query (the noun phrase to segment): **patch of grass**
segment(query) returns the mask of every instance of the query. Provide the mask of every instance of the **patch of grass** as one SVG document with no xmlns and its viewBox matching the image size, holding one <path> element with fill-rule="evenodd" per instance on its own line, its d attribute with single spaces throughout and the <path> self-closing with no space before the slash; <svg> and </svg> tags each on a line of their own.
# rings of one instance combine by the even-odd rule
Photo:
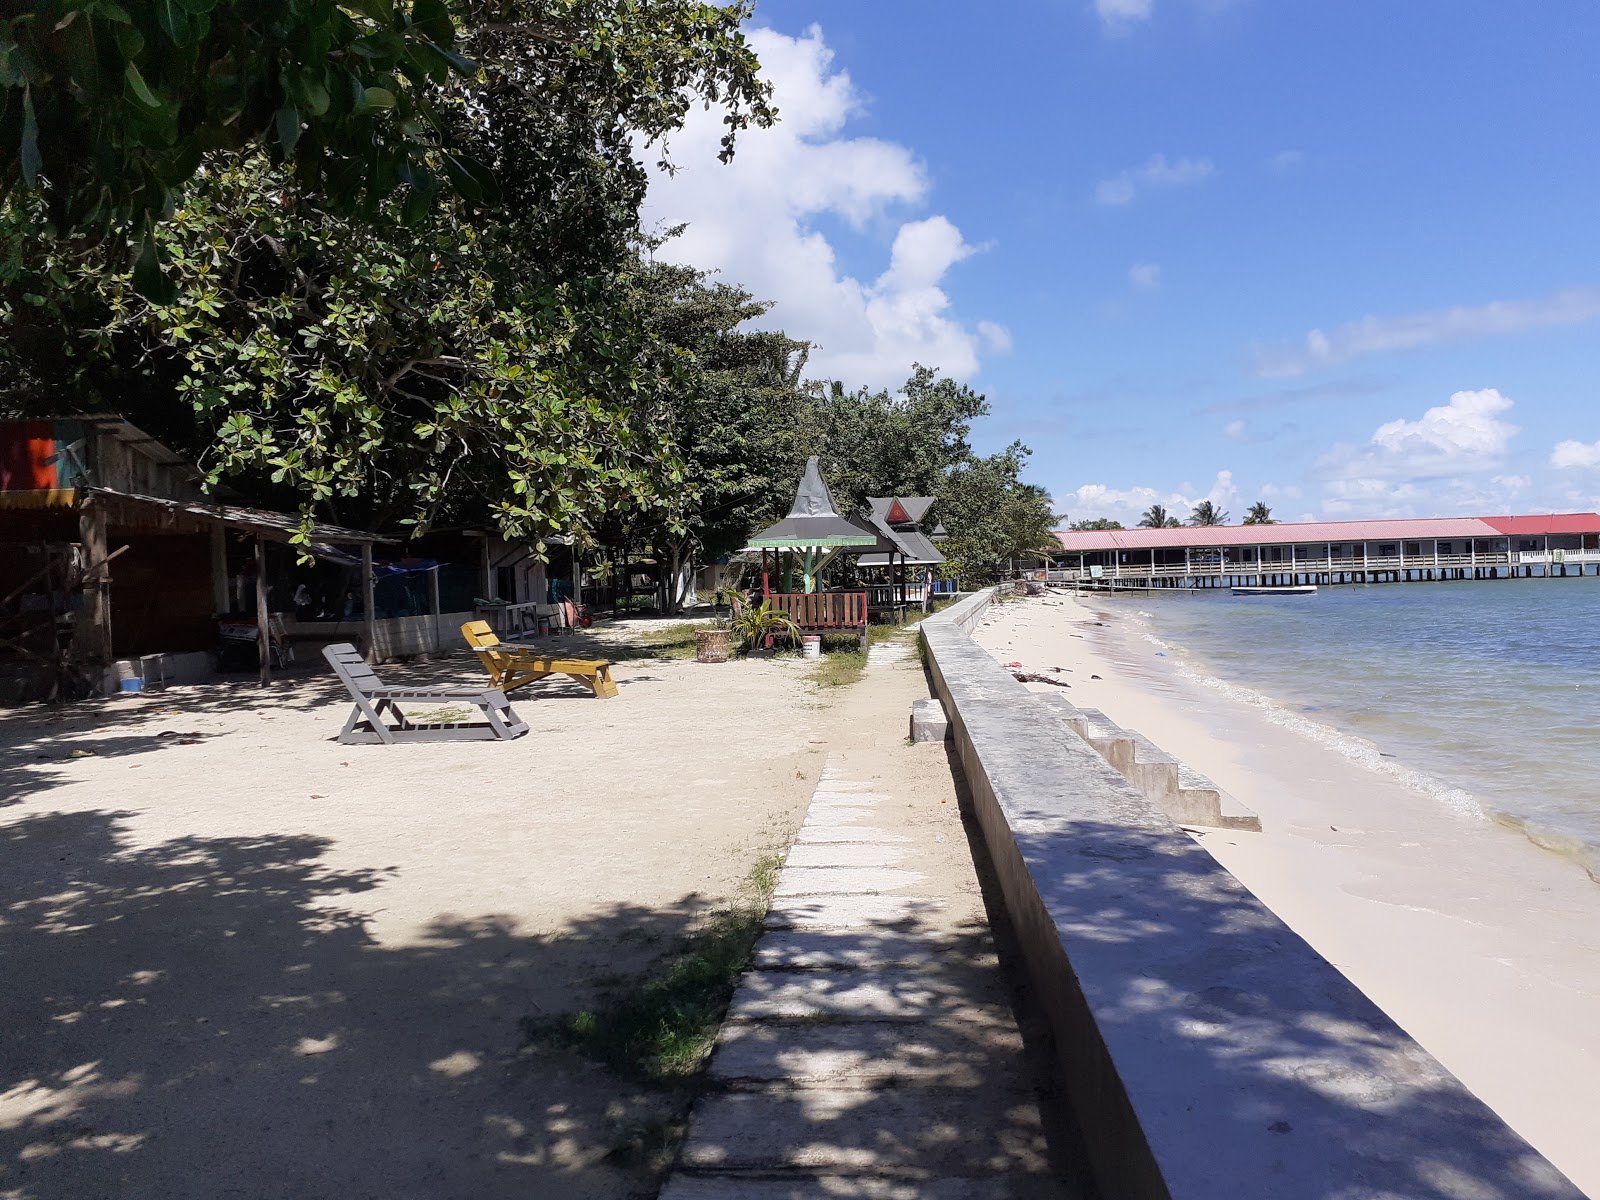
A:
<svg viewBox="0 0 1600 1200">
<path fill-rule="evenodd" d="M 613 1143 L 607 1154 L 608 1159 L 624 1167 L 643 1166 L 662 1173 L 669 1166 L 687 1126 L 687 1114 L 669 1116 L 653 1116 L 641 1118 L 619 1118 L 612 1121 Z"/>
<path fill-rule="evenodd" d="M 524 1018 L 523 1027 L 529 1041 L 558 1042 L 611 1067 L 624 1076 L 650 1084 L 671 1085 L 687 1082 L 701 1071 L 740 975 L 747 966 L 774 888 L 781 859 L 775 855 L 761 859 L 750 872 L 738 903 L 716 914 L 683 940 L 656 970 L 641 979 L 634 988 L 605 1007 L 545 1021 Z"/>
<path fill-rule="evenodd" d="M 807 679 L 818 687 L 829 688 L 848 686 L 861 678 L 867 664 L 867 653 L 858 648 L 826 651 L 818 662 L 807 674 Z M 850 639 L 858 646 L 857 639 Z"/>
<path fill-rule="evenodd" d="M 619 660 L 636 658 L 691 659 L 696 656 L 696 635 L 699 631 L 715 628 L 714 622 L 691 623 L 635 634 L 627 642 L 618 642 L 612 656 Z"/>
</svg>

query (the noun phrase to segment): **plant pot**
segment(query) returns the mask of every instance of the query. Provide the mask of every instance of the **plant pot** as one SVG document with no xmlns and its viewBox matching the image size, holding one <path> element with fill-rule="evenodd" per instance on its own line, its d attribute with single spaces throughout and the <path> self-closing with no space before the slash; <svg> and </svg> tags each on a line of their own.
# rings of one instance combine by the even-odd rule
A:
<svg viewBox="0 0 1600 1200">
<path fill-rule="evenodd" d="M 696 661 L 703 663 L 721 663 L 728 661 L 729 651 L 730 632 L 726 630 L 702 630 L 696 632 Z"/>
</svg>

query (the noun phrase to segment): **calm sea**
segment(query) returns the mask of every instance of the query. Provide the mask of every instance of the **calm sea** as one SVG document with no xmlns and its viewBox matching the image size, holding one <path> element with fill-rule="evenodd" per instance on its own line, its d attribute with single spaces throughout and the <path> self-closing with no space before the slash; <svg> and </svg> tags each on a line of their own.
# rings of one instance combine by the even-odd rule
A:
<svg viewBox="0 0 1600 1200">
<path fill-rule="evenodd" d="M 1135 633 L 1177 649 L 1181 667 L 1212 683 L 1241 687 L 1348 740 L 1341 749 L 1385 767 L 1422 773 L 1411 780 L 1450 806 L 1475 808 L 1580 861 L 1600 881 L 1600 578 L 1549 579 L 1324 587 L 1315 595 L 1300 597 L 1233 597 L 1227 592 L 1120 597 L 1100 605 L 1136 622 Z"/>
</svg>

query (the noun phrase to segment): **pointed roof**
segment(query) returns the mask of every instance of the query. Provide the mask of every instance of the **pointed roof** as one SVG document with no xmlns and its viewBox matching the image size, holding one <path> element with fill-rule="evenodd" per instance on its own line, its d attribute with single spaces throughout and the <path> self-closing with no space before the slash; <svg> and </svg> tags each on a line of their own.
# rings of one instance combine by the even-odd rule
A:
<svg viewBox="0 0 1600 1200">
<path fill-rule="evenodd" d="M 787 517 L 748 540 L 747 548 L 756 549 L 763 548 L 848 546 L 869 547 L 876 543 L 875 537 L 847 521 L 839 514 L 827 486 L 820 473 L 817 457 L 811 456 L 808 461 Z"/>
<path fill-rule="evenodd" d="M 872 551 L 859 557 L 861 566 L 879 566 L 891 564 L 898 555 L 899 561 L 909 565 L 935 565 L 944 561 L 944 556 L 920 530 L 918 524 L 935 501 L 933 497 L 896 497 L 882 498 L 868 497 L 869 509 L 859 523 L 879 532 L 877 544 Z"/>
<path fill-rule="evenodd" d="M 910 496 L 906 497 L 869 497 L 868 502 L 873 520 L 893 525 L 904 524 L 919 524 L 935 501 L 935 496 Z"/>
</svg>

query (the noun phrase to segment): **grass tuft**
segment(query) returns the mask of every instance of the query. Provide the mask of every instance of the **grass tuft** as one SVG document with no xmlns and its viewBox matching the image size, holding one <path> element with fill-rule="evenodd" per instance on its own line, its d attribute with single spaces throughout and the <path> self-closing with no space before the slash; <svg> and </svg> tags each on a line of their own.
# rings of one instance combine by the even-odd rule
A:
<svg viewBox="0 0 1600 1200">
<path fill-rule="evenodd" d="M 776 880 L 782 857 L 773 855 L 759 861 L 748 876 L 741 899 L 685 937 L 656 972 L 641 979 L 632 991 L 602 1009 L 586 1010 L 550 1021 L 523 1020 L 527 1040 L 561 1043 L 634 1079 L 659 1086 L 687 1082 L 701 1070 L 739 978 L 748 965 Z"/>
</svg>

